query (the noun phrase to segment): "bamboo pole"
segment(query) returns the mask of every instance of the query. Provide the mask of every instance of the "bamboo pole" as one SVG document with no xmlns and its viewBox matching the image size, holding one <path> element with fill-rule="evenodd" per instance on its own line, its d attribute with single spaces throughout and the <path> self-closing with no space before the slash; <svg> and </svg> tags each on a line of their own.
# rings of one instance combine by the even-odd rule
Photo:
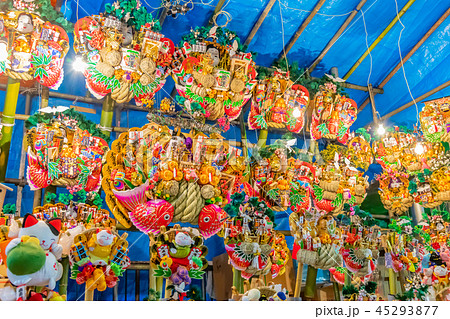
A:
<svg viewBox="0 0 450 319">
<path fill-rule="evenodd" d="M 381 41 L 397 22 L 404 14 L 410 7 L 415 1 L 416 0 L 409 0 L 395 17 L 383 31 L 363 54 L 344 76 L 343 79 L 346 80 L 350 77 L 353 72 L 357 69 L 362 62 L 369 54 Z"/>
<path fill-rule="evenodd" d="M 94 290 L 89 290 L 86 286 L 85 291 L 85 299 L 83 300 L 88 301 L 93 301 L 94 295 Z"/>
<path fill-rule="evenodd" d="M 280 58 L 287 55 L 290 50 L 291 50 L 295 43 L 314 17 L 325 2 L 327 0 L 319 0 L 316 4 L 315 6 L 308 16 L 302 23 L 299 28 L 294 35 L 290 40 L 286 47 L 280 52 L 279 57 Z"/>
<path fill-rule="evenodd" d="M 114 105 L 115 103 L 110 94 L 107 94 L 104 99 L 102 107 L 102 110 L 100 122 L 100 129 L 105 135 L 110 136 L 112 129 L 112 124 L 114 112 Z"/>
<path fill-rule="evenodd" d="M 258 143 L 257 141 L 257 146 L 261 148 L 266 146 L 267 142 L 268 133 L 268 129 L 261 129 L 259 132 Z"/>
<path fill-rule="evenodd" d="M 11 140 L 12 136 L 16 110 L 18 98 L 20 87 L 20 81 L 8 77 L 8 81 L 4 103 L 4 107 L 2 117 L 2 137 L 0 141 L 0 183 L 3 183 L 5 181 L 10 148 Z"/>
<path fill-rule="evenodd" d="M 357 14 L 361 9 L 367 1 L 368 0 L 361 0 L 357 6 L 347 18 L 338 30 L 319 55 L 314 62 L 309 68 L 309 73 L 311 73 L 322 60 L 331 48 L 337 41 Z"/>
<path fill-rule="evenodd" d="M 295 299 L 296 298 L 300 297 L 302 285 L 303 266 L 303 263 L 299 262 L 298 263 L 296 281 L 294 295 Z"/>
<path fill-rule="evenodd" d="M 259 17 L 257 21 L 254 25 L 247 38 L 244 44 L 244 45 L 248 46 L 264 21 L 268 14 L 272 8 L 274 4 L 277 0 L 270 0 L 268 4 L 265 7 L 263 11 Z"/>
<path fill-rule="evenodd" d="M 305 298 L 313 299 L 315 296 L 316 290 L 316 286 L 317 268 L 311 267 L 313 266 L 308 265 L 307 272 L 306 283 L 304 293 Z"/>
<path fill-rule="evenodd" d="M 395 295 L 396 293 L 396 276 L 394 270 L 391 268 L 388 269 L 389 281 L 389 290 L 391 295 Z"/>
<path fill-rule="evenodd" d="M 61 260 L 61 263 L 63 267 L 63 273 L 59 283 L 59 294 L 62 295 L 67 295 L 67 290 L 69 275 L 69 257 L 67 256 L 63 256 Z"/>
<path fill-rule="evenodd" d="M 21 153 L 19 169 L 19 180 L 23 180 L 25 175 L 26 152 L 27 151 L 25 145 L 23 144 L 22 146 Z M 19 185 L 18 184 L 17 190 L 17 194 L 16 205 L 17 209 L 16 211 L 17 216 L 20 216 L 22 205 L 22 201 L 23 187 L 25 186 Z M 26 94 L 25 111 L 25 115 L 29 115 L 30 113 L 31 106 L 32 100 L 32 95 L 28 93 Z M 24 122 L 23 131 L 23 136 L 25 137 L 27 130 Z M 24 137 L 23 141 L 25 142 L 25 138 Z"/>
<path fill-rule="evenodd" d="M 233 268 L 233 285 L 241 295 L 244 291 L 243 279 L 241 275 L 241 271 L 237 270 L 238 269 Z"/>
<path fill-rule="evenodd" d="M 417 103 L 440 91 L 449 86 L 450 86 L 450 80 L 433 89 L 415 99 L 416 104 Z M 380 119 L 383 121 L 391 117 L 408 108 L 413 105 L 414 105 L 414 101 L 412 101 L 408 103 L 385 115 Z"/>
<path fill-rule="evenodd" d="M 341 301 L 340 294 L 339 284 L 337 282 L 333 282 L 333 289 L 335 301 Z"/>
<path fill-rule="evenodd" d="M 446 19 L 450 14 L 450 7 L 436 22 L 425 34 L 407 54 L 403 58 L 383 80 L 378 86 L 378 88 L 383 88 L 397 72 L 412 56 L 424 43 L 429 37 Z M 358 109 L 358 112 L 362 111 L 365 107 L 370 101 L 370 95 L 360 106 Z M 378 93 L 374 91 L 374 95 Z"/>
</svg>

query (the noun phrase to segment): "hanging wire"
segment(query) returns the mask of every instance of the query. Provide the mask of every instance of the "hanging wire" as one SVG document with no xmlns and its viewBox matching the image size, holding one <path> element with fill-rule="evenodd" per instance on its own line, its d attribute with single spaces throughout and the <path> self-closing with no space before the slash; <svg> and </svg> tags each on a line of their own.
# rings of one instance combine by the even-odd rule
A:
<svg viewBox="0 0 450 319">
<path fill-rule="evenodd" d="M 285 59 L 286 65 L 287 70 L 285 71 L 289 72 L 289 64 L 286 56 L 285 47 L 285 39 L 284 26 L 282 13 L 281 4 L 280 0 L 278 0 L 280 12 L 281 25 L 282 35 L 282 36 L 283 54 Z"/>
<path fill-rule="evenodd" d="M 363 16 L 360 16 L 349 25 L 344 31 L 336 40 L 336 41 L 332 43 L 333 45 L 347 32 L 351 29 L 351 27 Z M 365 11 L 361 10 L 358 10 L 364 13 L 367 13 L 371 8 L 374 4 L 378 2 L 378 0 L 375 0 Z M 312 65 L 316 62 L 318 58 L 316 58 L 307 69 L 310 69 Z"/>
<path fill-rule="evenodd" d="M 370 82 L 370 78 L 372 73 L 373 61 L 371 53 L 368 42 L 368 34 L 365 19 L 364 13 L 362 10 L 361 13 L 363 21 L 365 33 L 365 41 L 368 52 L 370 59 L 370 67 L 367 82 L 367 86 L 369 86 Z"/>
<path fill-rule="evenodd" d="M 400 18 L 399 13 L 397 0 L 393 0 L 395 1 L 397 18 L 402 27 L 402 28 L 399 35 L 398 42 L 398 49 L 402 71 L 408 91 L 414 103 L 416 110 L 416 126 L 418 126 L 419 122 L 419 113 L 418 106 L 411 91 L 406 75 L 406 74 L 403 62 L 403 58 L 402 56 L 400 43 L 403 31 L 404 31 L 405 27 Z"/>
</svg>

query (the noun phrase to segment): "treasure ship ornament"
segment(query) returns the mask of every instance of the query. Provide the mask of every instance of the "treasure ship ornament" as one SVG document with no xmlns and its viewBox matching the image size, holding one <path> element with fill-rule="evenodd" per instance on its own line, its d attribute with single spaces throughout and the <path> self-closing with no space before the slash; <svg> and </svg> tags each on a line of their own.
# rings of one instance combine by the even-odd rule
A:
<svg viewBox="0 0 450 319">
<path fill-rule="evenodd" d="M 52 23 L 46 19 L 47 15 L 41 17 L 42 12 L 39 1 L 12 1 L 13 7 L 8 9 L 0 15 L 0 74 L 5 74 L 10 78 L 18 80 L 29 81 L 34 79 L 43 85 L 56 90 L 62 82 L 64 75 L 63 65 L 65 57 L 69 49 L 69 38 L 64 28 L 57 24 Z M 58 18 L 60 22 L 68 23 L 64 18 Z"/>
<path fill-rule="evenodd" d="M 192 29 L 189 35 L 183 36 L 180 45 L 175 51 L 172 66 L 172 72 L 178 94 L 177 101 L 185 111 L 195 118 L 202 119 L 217 120 L 219 124 L 224 130 L 228 130 L 230 121 L 238 117 L 244 104 L 251 98 L 252 89 L 256 82 L 256 72 L 251 53 L 246 53 L 240 43 L 239 39 L 234 32 L 217 26 Z"/>
<path fill-rule="evenodd" d="M 26 124 L 29 129 L 27 133 L 27 152 L 28 164 L 26 177 L 28 184 L 33 191 L 52 185 L 67 187 L 72 194 L 82 189 L 87 192 L 98 191 L 101 184 L 102 157 L 109 149 L 104 134 L 95 128 L 95 124 L 89 121 L 82 115 L 71 109 L 54 115 L 49 113 L 32 115 Z"/>
<path fill-rule="evenodd" d="M 144 233 L 157 233 L 161 226 L 167 226 L 172 222 L 180 222 L 198 225 L 202 236 L 207 238 L 218 232 L 227 216 L 222 208 L 227 203 L 236 179 L 244 168 L 239 155 L 240 151 L 230 146 L 221 136 L 213 134 L 209 136 L 203 133 L 192 132 L 188 134 L 181 133 L 179 129 L 172 131 L 167 127 L 151 123 L 139 129 L 135 128 L 121 134 L 117 140 L 113 142 L 111 150 L 106 156 L 106 164 L 103 170 L 103 189 L 106 194 L 106 201 L 115 216 L 124 226 L 129 227 L 133 224 Z"/>
<path fill-rule="evenodd" d="M 86 84 L 91 93 L 99 99 L 110 93 L 113 100 L 119 103 L 126 103 L 134 98 L 138 105 L 150 105 L 155 93 L 163 87 L 170 70 L 174 48 L 173 42 L 160 33 L 159 21 L 153 19 L 144 6 L 138 0 L 120 0 L 110 4 L 105 4 L 105 14 L 85 17 L 77 21 L 74 32 L 74 49 L 87 65 L 83 73 L 86 79 Z"/>
<path fill-rule="evenodd" d="M 258 81 L 253 90 L 252 104 L 248 119 L 250 129 L 265 129 L 269 127 L 282 129 L 285 128 L 292 132 L 297 133 L 302 130 L 304 123 L 304 114 L 309 103 L 309 91 L 303 86 L 296 84 L 289 79 L 289 72 L 285 73 L 278 70 L 272 75 Z"/>
<path fill-rule="evenodd" d="M 338 141 L 345 144 L 348 138 L 350 126 L 356 121 L 357 109 L 356 102 L 351 99 L 336 93 L 336 85 L 331 82 L 327 82 L 322 86 L 320 91 L 316 93 L 314 103 L 311 122 L 311 137 L 315 140 L 323 138 Z"/>
</svg>

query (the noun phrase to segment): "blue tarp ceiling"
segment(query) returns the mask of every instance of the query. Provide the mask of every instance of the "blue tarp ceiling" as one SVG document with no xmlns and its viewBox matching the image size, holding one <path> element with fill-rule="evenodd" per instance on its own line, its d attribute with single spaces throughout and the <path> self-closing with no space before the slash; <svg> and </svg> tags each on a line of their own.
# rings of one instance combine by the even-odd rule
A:
<svg viewBox="0 0 450 319">
<path fill-rule="evenodd" d="M 449 49 L 450 17 L 439 27 L 404 65 L 404 74 L 401 68 L 385 87 L 385 93 L 375 96 L 377 109 L 381 116 L 412 100 L 411 93 L 414 99 L 449 80 L 450 76 Z M 416 0 L 401 18 L 401 23 L 397 23 L 349 78 L 348 82 L 361 85 L 369 83 L 376 87 L 400 60 L 399 47 L 402 56 L 406 55 L 411 49 L 449 7 L 449 1 Z M 345 31 L 311 75 L 320 77 L 332 67 L 337 67 L 342 78 L 367 48 L 366 42 L 370 45 L 404 6 L 408 0 L 368 0 Z M 278 0 L 274 5 L 250 44 L 249 51 L 259 52 L 255 63 L 265 66 L 271 65 L 316 4 L 317 0 L 294 1 L 290 0 Z M 360 0 L 327 0 L 301 35 L 287 56 L 290 61 L 298 61 L 301 67 L 307 67 L 311 65 Z M 244 42 L 269 0 L 226 0 L 222 9 L 230 14 L 231 19 L 226 27 L 236 32 Z M 179 15 L 176 19 L 167 16 L 161 32 L 178 44 L 182 35 L 188 33 L 191 27 L 206 25 L 213 12 L 218 0 L 194 1 L 194 9 L 183 16 Z M 62 9 L 68 19 L 74 22 L 79 18 L 104 11 L 104 4 L 113 1 L 67 0 Z M 413 106 L 391 119 L 392 123 L 411 126 L 416 123 L 416 108 Z M 366 107 L 359 115 L 354 128 L 366 125 L 372 120 L 372 112 L 370 107 Z M 154 0 L 141 1 L 155 17 L 162 12 L 160 1 Z M 367 98 L 367 92 L 346 90 L 359 105 Z M 430 97 L 434 98 L 450 95 L 449 87 Z M 217 20 L 218 24 L 226 23 L 226 15 L 220 15 Z M 173 84 L 168 80 L 164 91 L 171 92 Z M 63 86 L 72 88 L 70 79 L 66 79 Z M 423 107 L 418 103 L 419 110 Z M 77 2 L 79 5 L 77 17 Z"/>
</svg>

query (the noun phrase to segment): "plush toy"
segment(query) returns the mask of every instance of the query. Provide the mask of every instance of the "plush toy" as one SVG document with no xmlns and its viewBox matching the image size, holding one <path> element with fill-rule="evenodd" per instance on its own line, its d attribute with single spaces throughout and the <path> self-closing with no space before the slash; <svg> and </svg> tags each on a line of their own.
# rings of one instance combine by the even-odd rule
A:
<svg viewBox="0 0 450 319">
<path fill-rule="evenodd" d="M 21 227 L 18 234 L 18 238 L 25 236 L 35 237 L 39 239 L 41 248 L 46 251 L 50 251 L 57 259 L 61 258 L 63 250 L 62 246 L 58 244 L 58 240 L 61 229 L 61 219 L 57 218 L 53 218 L 47 221 L 38 220 L 34 215 L 30 214 L 26 214 L 23 220 L 22 225 L 22 229 Z"/>
<path fill-rule="evenodd" d="M 185 258 L 190 254 L 191 250 L 191 245 L 195 243 L 194 242 L 191 237 L 187 234 L 182 232 L 178 232 L 175 237 L 174 244 L 173 242 L 174 247 L 170 249 L 170 255 L 171 257 L 180 258 Z"/>
<path fill-rule="evenodd" d="M 0 300 L 3 301 L 15 301 L 16 299 L 16 293 L 13 287 L 9 286 L 5 286 L 7 287 L 0 289 Z"/>
<path fill-rule="evenodd" d="M 242 301 L 259 301 L 261 294 L 259 289 L 251 289 L 242 297 Z"/>
<path fill-rule="evenodd" d="M 430 286 L 432 285 L 433 269 L 433 267 L 429 267 L 431 268 L 424 268 L 423 271 L 423 275 L 422 284 L 424 284 Z"/>
<path fill-rule="evenodd" d="M 447 284 L 448 282 L 448 269 L 442 266 L 435 266 L 433 272 L 433 283 L 442 283 Z"/>
<path fill-rule="evenodd" d="M 97 233 L 92 236 L 88 243 L 89 251 L 89 256 L 91 261 L 93 265 L 100 266 L 105 266 L 109 264 L 109 260 L 111 252 L 115 237 L 115 235 L 109 230 L 104 229 L 102 230 L 97 229 Z"/>
<path fill-rule="evenodd" d="M 16 286 L 48 286 L 50 290 L 54 289 L 57 281 L 62 277 L 62 266 L 57 261 L 54 255 L 44 250 L 40 245 L 39 239 L 27 236 L 24 236 L 20 238 L 13 239 L 6 248 L 7 262 L 7 275 L 12 284 Z"/>
</svg>

